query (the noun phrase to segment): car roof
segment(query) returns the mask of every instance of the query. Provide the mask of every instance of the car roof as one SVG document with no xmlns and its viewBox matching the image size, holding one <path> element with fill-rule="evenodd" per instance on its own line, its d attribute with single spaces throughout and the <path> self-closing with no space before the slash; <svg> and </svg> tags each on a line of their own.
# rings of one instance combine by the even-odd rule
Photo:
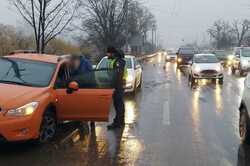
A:
<svg viewBox="0 0 250 166">
<path fill-rule="evenodd" d="M 179 50 L 197 50 L 197 48 L 193 47 L 180 47 Z"/>
<path fill-rule="evenodd" d="M 49 63 L 53 63 L 57 64 L 59 62 L 58 60 L 59 56 L 55 55 L 42 54 L 26 53 L 17 53 L 19 54 L 8 55 L 3 57 L 13 58 L 27 60 L 37 61 Z"/>
<path fill-rule="evenodd" d="M 125 55 L 125 58 L 135 58 L 135 56 L 131 55 Z M 106 56 L 104 57 L 102 58 L 109 58 Z"/>
<path fill-rule="evenodd" d="M 196 54 L 193 56 L 217 56 L 214 54 Z"/>
</svg>

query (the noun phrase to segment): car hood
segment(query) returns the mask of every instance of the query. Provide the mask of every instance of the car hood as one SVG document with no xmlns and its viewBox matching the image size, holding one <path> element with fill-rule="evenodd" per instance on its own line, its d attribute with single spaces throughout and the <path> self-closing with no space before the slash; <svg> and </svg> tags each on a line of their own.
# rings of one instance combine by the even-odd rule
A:
<svg viewBox="0 0 250 166">
<path fill-rule="evenodd" d="M 221 64 L 219 63 L 203 63 L 197 64 L 197 63 L 192 66 L 197 67 L 198 67 L 202 70 L 216 70 L 216 68 L 221 67 Z"/>
<path fill-rule="evenodd" d="M 243 57 L 242 55 L 241 59 L 242 61 L 245 60 L 250 61 L 250 57 Z"/>
<path fill-rule="evenodd" d="M 177 57 L 177 55 L 175 54 L 168 54 L 169 57 Z"/>
<path fill-rule="evenodd" d="M 14 108 L 22 106 L 33 100 L 37 99 L 38 96 L 44 94 L 48 88 L 38 88 L 22 86 L 17 85 L 3 84 L 0 83 L 0 106 L 1 110 L 11 109 Z"/>
</svg>

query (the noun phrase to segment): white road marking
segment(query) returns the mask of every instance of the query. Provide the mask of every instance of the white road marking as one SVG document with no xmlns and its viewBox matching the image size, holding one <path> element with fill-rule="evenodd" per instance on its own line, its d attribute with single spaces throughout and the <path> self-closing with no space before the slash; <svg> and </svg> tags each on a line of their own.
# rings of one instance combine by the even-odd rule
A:
<svg viewBox="0 0 250 166">
<path fill-rule="evenodd" d="M 165 101 L 165 102 L 163 106 L 163 125 L 170 125 L 171 124 L 170 121 L 170 110 L 169 101 Z"/>
</svg>

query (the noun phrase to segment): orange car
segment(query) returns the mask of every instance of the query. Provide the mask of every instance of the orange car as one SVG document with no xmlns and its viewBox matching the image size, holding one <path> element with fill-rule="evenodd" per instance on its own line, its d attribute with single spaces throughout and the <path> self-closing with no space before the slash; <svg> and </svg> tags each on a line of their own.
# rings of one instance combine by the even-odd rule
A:
<svg viewBox="0 0 250 166">
<path fill-rule="evenodd" d="M 42 55 L 30 53 L 17 53 L 0 58 L 0 140 L 13 141 L 37 140 L 42 143 L 50 140 L 55 136 L 56 132 L 57 123 L 67 120 L 74 121 L 108 121 L 113 91 L 110 81 L 111 77 L 110 71 L 94 71 L 84 75 L 71 77 L 70 61 L 66 58 L 62 58 L 52 55 Z"/>
</svg>

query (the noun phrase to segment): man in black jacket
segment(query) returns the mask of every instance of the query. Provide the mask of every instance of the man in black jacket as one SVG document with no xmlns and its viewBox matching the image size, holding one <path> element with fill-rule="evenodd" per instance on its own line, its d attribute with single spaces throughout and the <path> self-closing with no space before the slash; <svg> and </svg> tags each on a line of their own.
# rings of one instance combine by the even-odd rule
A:
<svg viewBox="0 0 250 166">
<path fill-rule="evenodd" d="M 107 51 L 107 55 L 109 60 L 109 68 L 113 70 L 114 72 L 114 86 L 115 90 L 113 96 L 114 105 L 116 113 L 116 116 L 112 124 L 108 126 L 109 131 L 110 130 L 124 127 L 125 121 L 125 117 L 124 94 L 124 83 L 126 82 L 124 74 L 126 69 L 125 68 L 126 62 L 124 59 L 124 53 L 121 51 L 119 51 L 113 47 L 108 47 Z"/>
</svg>

